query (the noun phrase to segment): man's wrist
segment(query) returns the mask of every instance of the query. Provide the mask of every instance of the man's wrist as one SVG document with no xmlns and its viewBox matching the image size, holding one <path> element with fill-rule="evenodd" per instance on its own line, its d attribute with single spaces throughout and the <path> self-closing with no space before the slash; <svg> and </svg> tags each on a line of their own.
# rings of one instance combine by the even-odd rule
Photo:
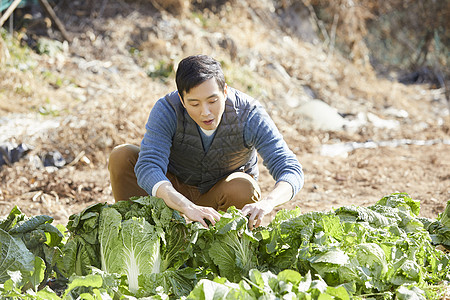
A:
<svg viewBox="0 0 450 300">
<path fill-rule="evenodd" d="M 164 181 L 160 186 L 157 191 L 157 197 L 162 198 L 167 206 L 180 212 L 183 213 L 193 205 L 193 203 L 183 195 L 177 191 L 169 181 Z"/>
<path fill-rule="evenodd" d="M 258 202 L 260 206 L 260 207 L 264 209 L 264 211 L 268 212 L 272 211 L 275 207 L 279 205 L 278 202 L 278 201 L 269 195 L 267 196 Z"/>
<path fill-rule="evenodd" d="M 170 183 L 170 181 L 166 180 L 162 180 L 158 182 L 153 186 L 152 191 L 152 196 L 156 196 L 158 190 L 161 185 L 167 182 L 168 183 Z"/>
</svg>

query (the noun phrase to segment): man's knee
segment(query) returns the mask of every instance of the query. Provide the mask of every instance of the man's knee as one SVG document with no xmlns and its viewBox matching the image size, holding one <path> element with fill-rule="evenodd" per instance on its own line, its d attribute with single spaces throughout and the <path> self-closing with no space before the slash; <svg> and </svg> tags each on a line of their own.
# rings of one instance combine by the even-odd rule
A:
<svg viewBox="0 0 450 300">
<path fill-rule="evenodd" d="M 224 197 L 229 205 L 233 205 L 240 209 L 247 204 L 259 201 L 261 196 L 261 192 L 259 186 L 256 181 L 249 175 L 245 173 L 240 172 L 238 173 L 234 173 L 229 176 L 224 180 L 222 192 L 224 193 Z"/>
<path fill-rule="evenodd" d="M 136 162 L 139 154 L 139 147 L 129 144 L 121 144 L 123 145 L 116 146 L 111 152 L 109 157 L 108 168 L 111 172 L 112 169 L 120 169 L 125 166 L 129 165 L 131 163 Z"/>
<path fill-rule="evenodd" d="M 129 144 L 126 144 L 115 147 L 112 151 L 109 158 L 108 167 L 110 175 L 111 185 L 114 198 L 116 201 L 127 200 L 133 196 L 143 196 L 148 195 L 146 191 L 139 187 L 136 176 L 134 172 L 134 168 L 139 155 L 139 147 Z"/>
</svg>

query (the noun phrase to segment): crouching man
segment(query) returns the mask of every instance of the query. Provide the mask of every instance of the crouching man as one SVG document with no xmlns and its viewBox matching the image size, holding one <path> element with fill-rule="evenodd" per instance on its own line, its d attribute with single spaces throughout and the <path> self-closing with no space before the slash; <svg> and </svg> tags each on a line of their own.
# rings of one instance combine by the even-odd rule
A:
<svg viewBox="0 0 450 300">
<path fill-rule="evenodd" d="M 176 72 L 176 90 L 159 99 L 152 109 L 146 125 L 146 132 L 139 147 L 127 144 L 116 147 L 111 153 L 108 166 L 110 175 L 113 194 L 116 201 L 127 200 L 133 196 L 152 195 L 163 199 L 168 206 L 180 212 L 193 221 L 198 221 L 207 226 L 205 220 L 209 220 L 213 225 L 220 217 L 218 210 L 225 211 L 230 206 L 235 206 L 248 216 L 250 229 L 260 225 L 264 216 L 269 213 L 277 206 L 290 200 L 303 186 L 303 173 L 302 168 L 296 157 L 287 145 L 274 123 L 258 101 L 247 95 L 227 85 L 219 62 L 207 55 L 188 56 L 180 62 Z M 272 191 L 263 197 L 257 182 L 258 174 L 257 151 L 262 158 L 265 165 L 276 182 Z"/>
</svg>

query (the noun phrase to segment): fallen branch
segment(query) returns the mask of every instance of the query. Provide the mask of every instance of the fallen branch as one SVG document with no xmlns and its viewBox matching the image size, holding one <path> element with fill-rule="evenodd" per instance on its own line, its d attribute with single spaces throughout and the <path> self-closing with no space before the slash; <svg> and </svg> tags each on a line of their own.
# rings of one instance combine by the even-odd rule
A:
<svg viewBox="0 0 450 300">
<path fill-rule="evenodd" d="M 5 13 L 5 14 L 2 15 L 0 19 L 0 27 L 3 26 L 4 22 L 6 21 L 16 8 L 19 4 L 22 1 L 20 0 L 14 0 L 14 1 L 8 8 Z"/>
</svg>

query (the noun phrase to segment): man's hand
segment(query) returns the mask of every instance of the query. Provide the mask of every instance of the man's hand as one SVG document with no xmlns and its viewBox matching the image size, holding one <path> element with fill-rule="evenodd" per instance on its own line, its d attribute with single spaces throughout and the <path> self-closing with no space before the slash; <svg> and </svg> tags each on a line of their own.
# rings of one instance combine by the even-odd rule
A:
<svg viewBox="0 0 450 300">
<path fill-rule="evenodd" d="M 248 225 L 250 230 L 252 230 L 252 229 L 260 226 L 264 216 L 272 211 L 274 207 L 269 201 L 259 201 L 254 203 L 248 204 L 243 207 L 241 211 L 244 215 L 249 215 Z"/>
<path fill-rule="evenodd" d="M 165 202 L 167 206 L 178 211 L 183 214 L 192 221 L 196 221 L 200 222 L 203 226 L 207 228 L 208 226 L 205 221 L 205 219 L 210 221 L 213 226 L 218 221 L 221 216 L 214 208 L 196 205 L 176 190 L 175 189 L 170 182 L 163 182 L 159 187 L 156 192 L 156 196 L 162 198 Z"/>
<path fill-rule="evenodd" d="M 188 217 L 191 220 L 200 222 L 204 227 L 208 228 L 208 226 L 206 222 L 205 223 L 205 219 L 210 221 L 212 225 L 215 225 L 216 221 L 220 220 L 221 215 L 213 208 L 210 207 L 200 206 L 193 204 L 186 207 L 183 212 L 187 218 Z"/>
<path fill-rule="evenodd" d="M 256 227 L 260 226 L 264 216 L 269 213 L 277 206 L 289 201 L 292 196 L 292 188 L 290 184 L 283 181 L 279 181 L 269 195 L 268 195 L 263 199 L 257 202 L 248 204 L 243 207 L 241 211 L 245 215 L 250 215 L 248 222 L 249 228 L 251 230 Z"/>
</svg>

